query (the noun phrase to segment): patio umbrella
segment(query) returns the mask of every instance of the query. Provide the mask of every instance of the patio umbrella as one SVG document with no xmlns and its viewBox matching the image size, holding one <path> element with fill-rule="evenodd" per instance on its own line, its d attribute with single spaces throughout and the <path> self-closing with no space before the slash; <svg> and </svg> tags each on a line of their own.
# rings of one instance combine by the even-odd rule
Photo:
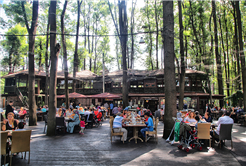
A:
<svg viewBox="0 0 246 166">
<path fill-rule="evenodd" d="M 98 94 L 89 96 L 89 98 L 104 98 L 113 99 L 117 99 L 122 98 L 118 95 L 117 95 L 109 93 L 100 93 L 102 94 Z"/>
<path fill-rule="evenodd" d="M 73 93 L 69 93 L 69 98 L 87 98 L 87 96 L 85 96 L 85 95 L 74 92 Z M 65 98 L 65 94 L 63 95 L 58 95 L 57 98 Z"/>
</svg>

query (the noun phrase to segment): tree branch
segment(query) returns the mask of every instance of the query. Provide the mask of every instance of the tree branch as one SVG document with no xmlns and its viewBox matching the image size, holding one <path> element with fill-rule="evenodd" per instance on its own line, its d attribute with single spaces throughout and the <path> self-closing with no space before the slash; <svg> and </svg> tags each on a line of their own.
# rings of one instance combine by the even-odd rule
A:
<svg viewBox="0 0 246 166">
<path fill-rule="evenodd" d="M 108 0 L 108 4 L 112 18 L 117 32 L 117 34 L 121 42 L 121 37 L 120 37 L 118 28 L 115 21 L 111 8 L 111 6 L 109 2 L 109 0 Z"/>
<path fill-rule="evenodd" d="M 25 24 L 28 31 L 28 34 L 30 30 L 29 27 L 26 14 L 25 6 L 24 5 L 25 1 L 22 1 L 21 3 L 22 9 L 24 16 Z"/>
</svg>

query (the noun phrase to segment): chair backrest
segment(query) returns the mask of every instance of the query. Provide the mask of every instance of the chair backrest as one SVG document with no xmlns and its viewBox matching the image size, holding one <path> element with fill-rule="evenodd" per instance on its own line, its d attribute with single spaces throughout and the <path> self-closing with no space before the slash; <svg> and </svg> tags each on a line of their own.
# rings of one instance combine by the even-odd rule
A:
<svg viewBox="0 0 246 166">
<path fill-rule="evenodd" d="M 232 139 L 231 135 L 232 131 L 232 128 L 233 124 L 221 124 L 220 129 L 219 139 L 222 140 L 231 140 Z"/>
<path fill-rule="evenodd" d="M 56 117 L 56 126 L 65 126 L 64 119 L 64 117 Z"/>
<path fill-rule="evenodd" d="M 2 130 L 2 126 L 4 125 L 4 122 L 1 122 L 1 129 L 0 130 Z"/>
<path fill-rule="evenodd" d="M 90 113 L 88 120 L 91 121 L 93 120 L 93 116 L 95 115 L 91 114 Z"/>
<path fill-rule="evenodd" d="M 12 138 L 11 153 L 15 153 L 22 152 L 30 151 L 30 142 L 31 134 L 31 130 L 24 130 L 22 131 L 13 131 L 12 134 Z"/>
<path fill-rule="evenodd" d="M 197 135 L 198 139 L 210 139 L 210 129 L 211 123 L 198 123 L 197 126 Z"/>
<path fill-rule="evenodd" d="M 5 155 L 6 153 L 6 146 L 8 134 L 9 133 L 5 131 L 1 131 L 1 155 Z"/>
<path fill-rule="evenodd" d="M 155 121 L 155 129 L 157 132 L 157 127 L 159 122 L 159 118 L 157 117 Z"/>
<path fill-rule="evenodd" d="M 109 121 L 111 130 L 112 130 L 113 126 L 113 119 L 110 119 Z"/>
</svg>

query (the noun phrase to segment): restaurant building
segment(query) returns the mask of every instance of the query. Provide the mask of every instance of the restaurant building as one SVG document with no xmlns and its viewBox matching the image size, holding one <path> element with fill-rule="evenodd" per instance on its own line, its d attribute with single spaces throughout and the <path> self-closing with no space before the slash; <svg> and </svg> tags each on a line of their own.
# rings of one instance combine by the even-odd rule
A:
<svg viewBox="0 0 246 166">
<path fill-rule="evenodd" d="M 165 96 L 164 71 L 163 69 L 146 71 L 148 70 L 138 70 L 128 69 L 127 80 L 129 95 L 129 105 L 141 105 L 154 111 L 165 104 Z M 210 96 L 208 92 L 207 82 L 208 78 L 207 74 L 201 71 L 186 69 L 185 80 L 184 104 L 189 108 L 192 108 L 201 112 L 204 111 L 206 103 L 208 103 Z M 1 95 L 9 101 L 11 100 L 15 101 L 15 105 L 27 105 L 28 87 L 28 70 L 24 70 L 3 76 L 5 80 L 4 94 Z M 103 75 L 98 75 L 88 70 L 76 72 L 76 77 L 74 80 L 71 74 L 69 74 L 69 93 L 72 93 L 72 89 L 73 81 L 76 81 L 76 87 L 75 92 L 85 95 L 95 95 L 103 92 Z M 122 96 L 122 90 L 123 74 L 122 70 L 111 72 L 105 72 L 105 92 L 116 94 Z M 46 77 L 45 72 L 36 70 L 35 75 L 35 92 L 36 100 L 38 105 L 43 105 L 45 96 L 45 89 Z M 57 95 L 61 95 L 65 93 L 65 89 L 64 72 L 58 71 L 57 74 Z M 110 99 L 91 99 L 80 99 L 76 101 L 88 106 L 92 103 L 97 104 L 106 101 L 111 102 Z M 177 104 L 178 104 L 179 92 L 179 78 L 177 73 L 176 75 Z M 224 95 L 212 95 L 213 100 L 223 100 Z M 114 100 L 114 104 L 122 104 L 122 99 Z M 58 105 L 60 105 L 63 99 L 58 99 Z"/>
</svg>

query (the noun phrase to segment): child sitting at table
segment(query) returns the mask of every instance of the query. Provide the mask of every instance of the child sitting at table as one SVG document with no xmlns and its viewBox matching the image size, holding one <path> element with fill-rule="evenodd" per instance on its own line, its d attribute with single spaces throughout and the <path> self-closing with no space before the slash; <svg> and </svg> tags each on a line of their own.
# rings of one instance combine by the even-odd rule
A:
<svg viewBox="0 0 246 166">
<path fill-rule="evenodd" d="M 149 112 L 147 112 L 144 114 L 144 118 L 147 119 L 148 119 L 148 121 L 144 123 L 148 126 L 147 127 L 140 130 L 140 132 L 141 132 L 143 137 L 145 138 L 145 131 L 153 131 L 153 121 L 151 117 L 150 116 Z M 148 140 L 151 138 L 149 137 L 146 139 Z"/>
<path fill-rule="evenodd" d="M 80 125 L 81 129 L 79 133 L 80 134 L 82 134 L 83 136 L 84 132 L 85 126 L 86 125 L 88 124 L 85 124 L 85 118 L 82 118 L 81 122 L 80 120 Z"/>
<path fill-rule="evenodd" d="M 18 129 L 14 130 L 17 131 L 21 131 L 25 130 L 24 127 L 24 123 L 23 122 L 19 122 L 18 125 Z"/>
</svg>

